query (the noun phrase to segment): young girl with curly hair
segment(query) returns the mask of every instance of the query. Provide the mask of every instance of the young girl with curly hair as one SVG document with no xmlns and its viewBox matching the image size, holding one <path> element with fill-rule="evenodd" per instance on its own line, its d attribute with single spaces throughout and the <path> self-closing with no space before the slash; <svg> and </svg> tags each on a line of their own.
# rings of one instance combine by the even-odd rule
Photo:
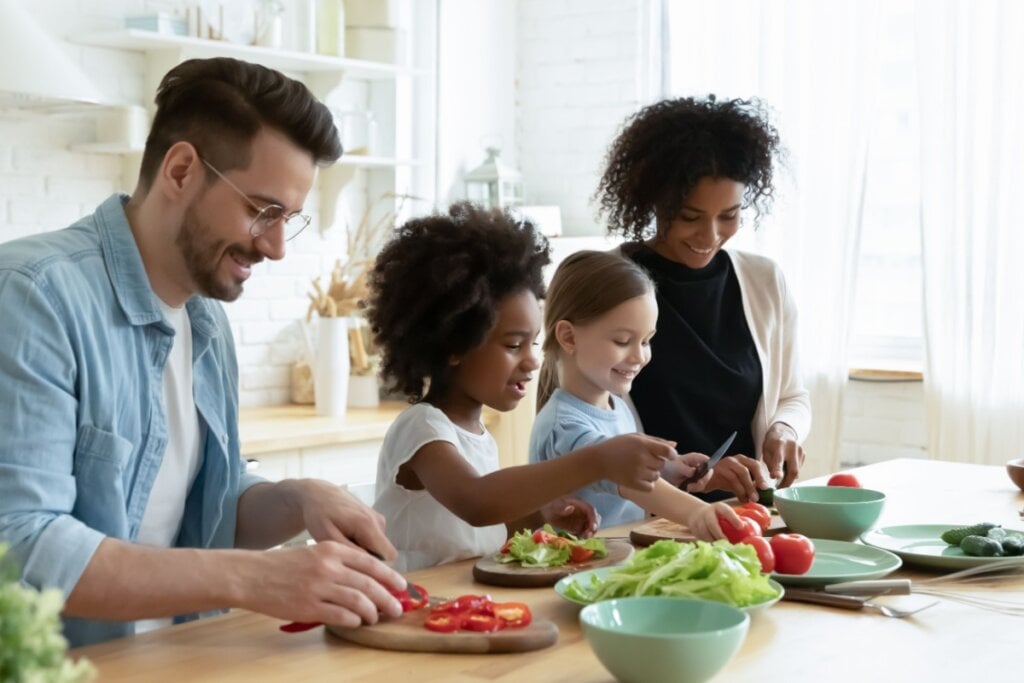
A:
<svg viewBox="0 0 1024 683">
<path fill-rule="evenodd" d="M 759 102 L 710 98 L 665 99 L 634 113 L 611 146 L 596 196 L 611 232 L 628 238 L 620 251 L 650 272 L 655 282 L 660 315 L 650 368 L 635 380 L 630 394 L 645 432 L 676 441 L 680 451 L 710 452 L 732 431 L 739 433 L 728 454 L 716 467 L 708 489 L 725 489 L 746 500 L 754 500 L 779 477 L 783 487 L 795 480 L 805 457 L 801 444 L 810 427 L 810 403 L 799 372 L 795 305 L 780 268 L 766 257 L 723 248 L 740 227 L 742 208 L 753 208 L 757 218 L 769 208 L 773 195 L 773 164 L 780 156 L 780 142 L 764 106 Z"/>
<path fill-rule="evenodd" d="M 658 314 L 654 285 L 645 270 L 618 254 L 583 250 L 566 258 L 559 266 L 548 289 L 544 313 L 544 357 L 538 397 L 538 413 L 530 439 L 531 461 L 540 462 L 555 459 L 570 451 L 620 435 L 639 431 L 633 414 L 621 397 L 627 395 L 636 377 L 649 362 Z M 650 491 L 638 491 L 603 480 L 576 492 L 596 509 L 603 527 L 643 520 L 645 510 L 687 526 L 698 538 L 709 540 L 724 537 L 716 516 L 735 518 L 735 513 L 725 503 L 708 504 L 660 479 Z M 681 473 L 687 477 L 708 456 L 692 453 L 682 457 Z"/>
<path fill-rule="evenodd" d="M 534 348 L 541 322 L 539 299 L 544 295 L 542 268 L 550 261 L 547 243 L 530 222 L 516 220 L 506 213 L 462 203 L 453 205 L 447 214 L 411 220 L 402 226 L 378 256 L 369 277 L 368 319 L 382 354 L 381 372 L 386 382 L 409 397 L 412 404 L 389 428 L 379 457 L 375 507 L 387 520 L 386 533 L 400 553 L 396 568 L 405 571 L 497 552 L 510 532 L 534 527 L 546 520 L 584 532 L 593 532 L 593 510 L 580 500 L 566 506 L 562 496 L 603 478 L 639 490 L 650 490 L 664 464 L 676 455 L 671 443 L 639 433 L 617 437 L 548 462 L 499 469 L 497 445 L 480 420 L 483 405 L 505 412 L 517 406 L 540 364 Z"/>
</svg>

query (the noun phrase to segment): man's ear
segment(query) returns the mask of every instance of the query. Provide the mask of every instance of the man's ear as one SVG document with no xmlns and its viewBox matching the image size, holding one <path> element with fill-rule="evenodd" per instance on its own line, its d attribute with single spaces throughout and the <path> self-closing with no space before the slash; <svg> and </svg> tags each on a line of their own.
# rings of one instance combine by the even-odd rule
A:
<svg viewBox="0 0 1024 683">
<path fill-rule="evenodd" d="M 562 350 L 570 355 L 574 354 L 576 345 L 575 334 L 575 329 L 572 323 L 564 319 L 558 321 L 555 326 L 555 338 Z"/>
<path fill-rule="evenodd" d="M 177 199 L 194 193 L 205 184 L 205 168 L 196 148 L 190 142 L 180 141 L 171 146 L 165 154 L 158 173 L 161 189 L 169 199 Z"/>
</svg>

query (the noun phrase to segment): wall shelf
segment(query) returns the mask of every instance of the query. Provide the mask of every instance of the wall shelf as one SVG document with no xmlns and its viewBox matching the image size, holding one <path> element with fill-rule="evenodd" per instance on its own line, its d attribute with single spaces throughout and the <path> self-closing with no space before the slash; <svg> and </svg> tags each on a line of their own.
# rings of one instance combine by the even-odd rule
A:
<svg viewBox="0 0 1024 683">
<path fill-rule="evenodd" d="M 282 71 L 309 73 L 342 73 L 347 78 L 362 80 L 388 80 L 403 75 L 414 75 L 414 70 L 391 64 L 287 50 L 237 44 L 229 42 L 166 34 L 136 29 L 123 29 L 89 34 L 71 38 L 76 42 L 88 46 L 147 52 L 174 50 L 190 57 L 206 58 L 219 56 L 232 57 L 256 63 Z"/>
</svg>

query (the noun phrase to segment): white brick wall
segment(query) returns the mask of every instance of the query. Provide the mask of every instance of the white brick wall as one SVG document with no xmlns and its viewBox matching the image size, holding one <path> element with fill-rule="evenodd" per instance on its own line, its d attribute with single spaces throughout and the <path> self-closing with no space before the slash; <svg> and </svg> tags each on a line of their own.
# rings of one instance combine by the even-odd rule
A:
<svg viewBox="0 0 1024 683">
<path fill-rule="evenodd" d="M 926 457 L 927 436 L 922 382 L 873 382 L 850 380 L 847 385 L 841 432 L 840 459 L 844 467 L 868 464 L 899 457 Z"/>
</svg>

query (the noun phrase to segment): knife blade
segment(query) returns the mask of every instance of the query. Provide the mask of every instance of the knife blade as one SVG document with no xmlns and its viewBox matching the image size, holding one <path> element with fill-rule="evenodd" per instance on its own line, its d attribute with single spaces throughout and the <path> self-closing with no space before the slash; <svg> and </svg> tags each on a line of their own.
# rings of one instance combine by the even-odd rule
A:
<svg viewBox="0 0 1024 683">
<path fill-rule="evenodd" d="M 719 462 L 733 442 L 737 434 L 736 430 L 729 435 L 725 441 L 712 455 L 706 462 L 698 466 L 693 474 L 683 480 L 679 483 L 678 488 L 685 491 L 687 486 L 699 480 L 711 469 Z"/>
</svg>

